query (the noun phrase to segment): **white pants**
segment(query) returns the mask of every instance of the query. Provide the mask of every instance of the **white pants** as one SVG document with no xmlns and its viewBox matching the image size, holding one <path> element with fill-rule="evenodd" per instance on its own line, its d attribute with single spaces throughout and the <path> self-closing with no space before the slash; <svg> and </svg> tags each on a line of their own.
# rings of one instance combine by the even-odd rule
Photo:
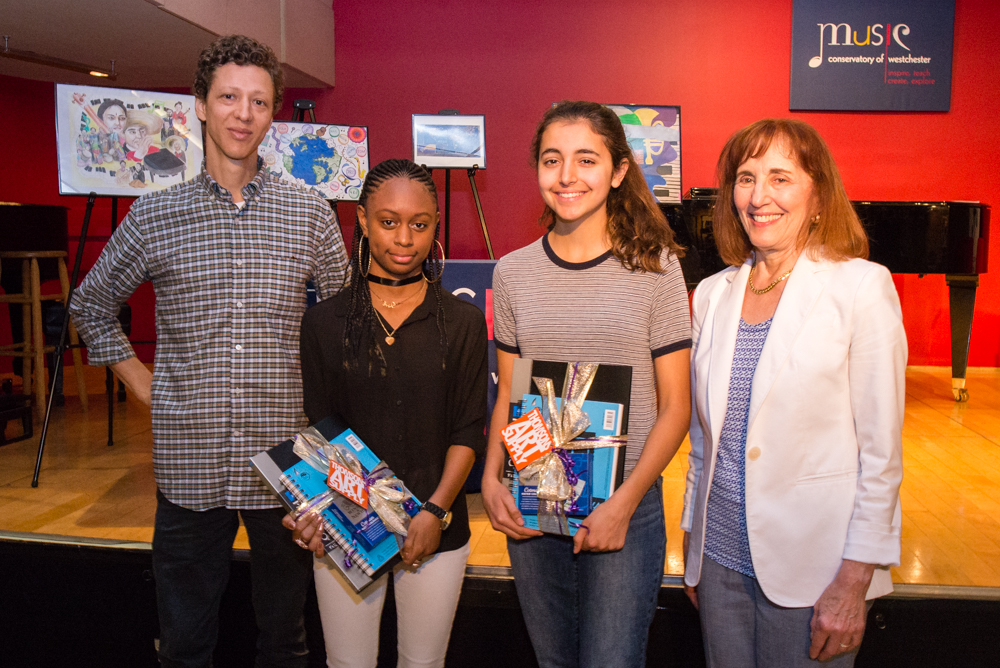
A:
<svg viewBox="0 0 1000 668">
<path fill-rule="evenodd" d="M 466 543 L 462 548 L 437 554 L 423 562 L 417 572 L 407 571 L 398 563 L 393 572 L 398 634 L 398 668 L 443 667 L 471 545 Z M 383 575 L 360 594 L 356 593 L 336 569 L 319 560 L 314 561 L 314 575 L 329 668 L 375 668 L 378 654 L 380 620 L 384 603 L 389 574 Z"/>
</svg>

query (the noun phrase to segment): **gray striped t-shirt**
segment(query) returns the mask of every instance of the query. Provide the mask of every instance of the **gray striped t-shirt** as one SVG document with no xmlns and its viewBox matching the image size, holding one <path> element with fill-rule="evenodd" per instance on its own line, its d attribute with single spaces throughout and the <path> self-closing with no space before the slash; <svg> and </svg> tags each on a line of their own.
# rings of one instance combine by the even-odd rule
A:
<svg viewBox="0 0 1000 668">
<path fill-rule="evenodd" d="M 691 322 L 686 287 L 678 259 L 664 251 L 661 273 L 629 271 L 610 252 L 584 263 L 565 262 L 554 253 L 545 237 L 500 259 L 493 276 L 493 333 L 497 348 L 526 358 L 562 362 L 591 362 L 632 366 L 633 370 L 626 456 L 626 476 L 633 470 L 657 415 L 653 358 L 691 347 Z"/>
</svg>

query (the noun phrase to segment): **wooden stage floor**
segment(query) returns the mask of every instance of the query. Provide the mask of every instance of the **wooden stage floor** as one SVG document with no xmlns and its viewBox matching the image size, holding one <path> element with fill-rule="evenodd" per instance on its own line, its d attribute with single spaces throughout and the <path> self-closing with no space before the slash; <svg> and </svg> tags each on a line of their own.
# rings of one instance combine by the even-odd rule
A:
<svg viewBox="0 0 1000 668">
<path fill-rule="evenodd" d="M 903 538 L 901 566 L 892 570 L 895 583 L 1000 588 L 1000 369 L 969 369 L 970 402 L 956 405 L 950 394 L 950 369 L 941 367 L 910 367 L 907 372 L 906 418 L 904 427 Z M 102 395 L 90 395 L 90 413 L 84 414 L 74 396 L 67 396 L 67 406 L 54 411 L 38 489 L 30 488 L 40 426 L 36 426 L 36 438 L 0 447 L 0 532 L 6 531 L 143 542 L 150 542 L 155 505 L 151 453 L 151 432 L 148 410 L 131 400 L 115 406 L 115 446 L 106 447 L 107 406 Z M 668 541 L 664 575 L 682 574 L 681 533 L 678 527 L 687 462 L 687 444 L 663 474 Z M 472 553 L 469 566 L 508 567 L 505 538 L 490 527 L 478 495 L 469 496 L 472 524 Z M 103 370 L 88 370 L 88 387 L 103 387 Z M 242 528 L 235 547 L 248 548 Z M 71 366 L 65 385 L 68 392 L 74 387 Z"/>
</svg>

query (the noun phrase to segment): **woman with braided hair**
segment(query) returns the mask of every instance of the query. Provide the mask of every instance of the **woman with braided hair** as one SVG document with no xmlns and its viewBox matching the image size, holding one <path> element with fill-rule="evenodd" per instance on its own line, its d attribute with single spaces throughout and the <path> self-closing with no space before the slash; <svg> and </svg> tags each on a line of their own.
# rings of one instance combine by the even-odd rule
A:
<svg viewBox="0 0 1000 668">
<path fill-rule="evenodd" d="M 333 414 L 339 415 L 391 468 L 424 505 L 412 520 L 401 553 L 402 561 L 392 573 L 397 611 L 399 666 L 443 666 L 470 548 L 468 516 L 463 486 L 477 455 L 485 450 L 487 366 L 487 335 L 484 314 L 475 306 L 448 293 L 439 285 L 445 262 L 438 236 L 439 218 L 436 187 L 428 171 L 408 160 L 389 159 L 375 166 L 365 178 L 359 199 L 352 254 L 352 284 L 338 295 L 309 309 L 302 320 L 301 353 L 305 413 L 313 423 Z M 377 660 L 380 620 L 388 573 L 358 595 L 337 570 L 316 559 L 315 579 L 329 666 L 375 667 Z M 316 517 L 298 522 L 285 517 L 295 539 L 322 557 Z"/>
</svg>

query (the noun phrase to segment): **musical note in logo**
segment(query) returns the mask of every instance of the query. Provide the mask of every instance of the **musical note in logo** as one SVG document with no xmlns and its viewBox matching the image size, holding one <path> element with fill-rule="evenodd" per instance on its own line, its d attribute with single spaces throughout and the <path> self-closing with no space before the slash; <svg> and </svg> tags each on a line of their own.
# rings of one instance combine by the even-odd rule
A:
<svg viewBox="0 0 1000 668">
<path fill-rule="evenodd" d="M 904 35 L 910 35 L 910 28 L 905 24 L 898 24 L 892 28 L 892 32 L 893 40 L 900 46 L 910 52 L 910 48 L 903 43 L 899 36 L 901 32 Z"/>
<path fill-rule="evenodd" d="M 811 68 L 815 68 L 819 67 L 822 63 L 823 57 L 823 28 L 821 23 L 820 26 L 820 54 L 811 58 L 808 63 Z"/>
</svg>

